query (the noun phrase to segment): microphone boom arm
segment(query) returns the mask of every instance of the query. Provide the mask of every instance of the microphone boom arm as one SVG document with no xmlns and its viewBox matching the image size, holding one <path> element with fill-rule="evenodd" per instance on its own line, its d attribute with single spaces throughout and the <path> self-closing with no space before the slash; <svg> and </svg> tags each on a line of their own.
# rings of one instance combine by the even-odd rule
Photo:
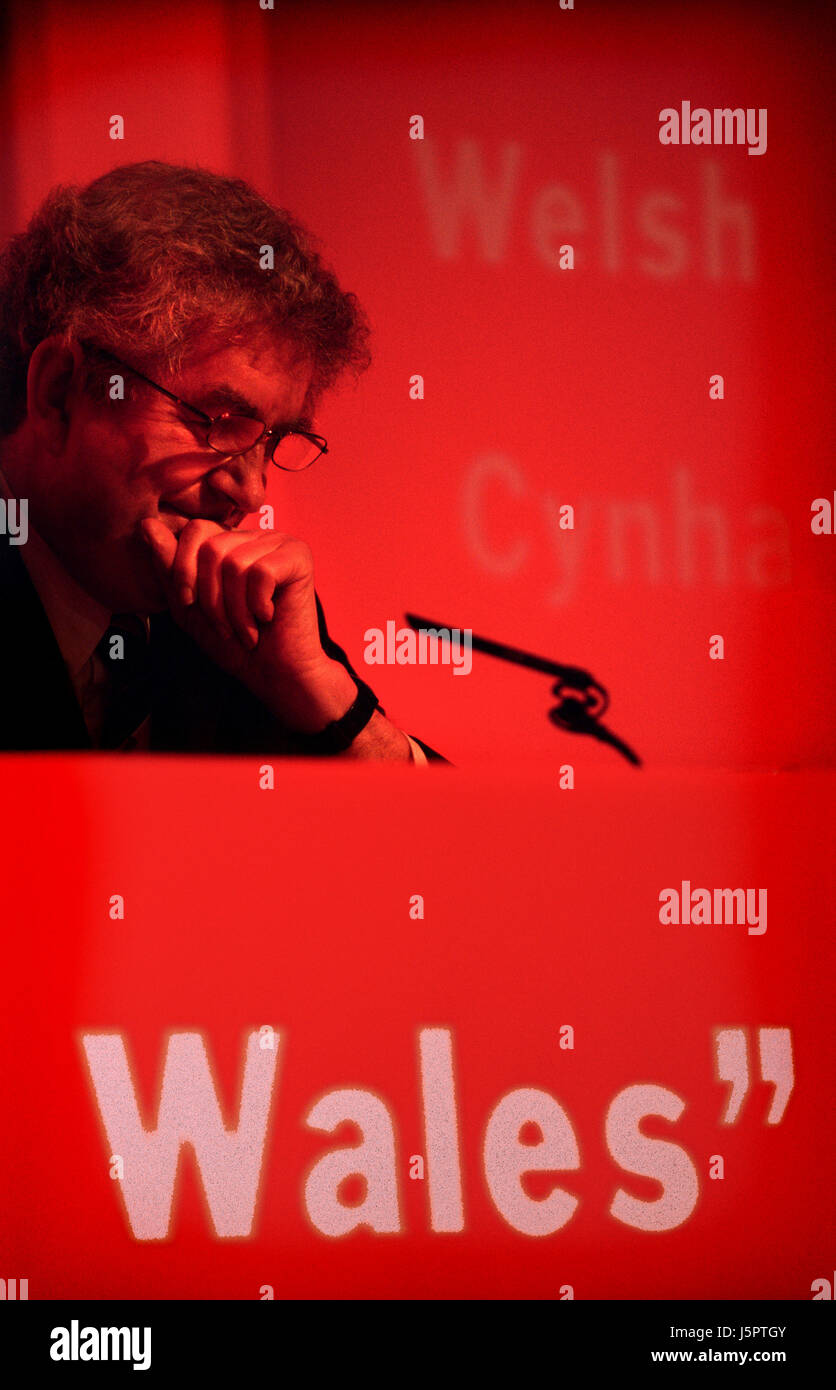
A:
<svg viewBox="0 0 836 1390">
<path fill-rule="evenodd" d="M 635 766 L 641 766 L 641 758 L 622 740 L 599 722 L 609 706 L 609 692 L 584 668 L 566 665 L 487 638 L 471 635 L 470 641 L 471 649 L 556 678 L 552 691 L 560 703 L 547 714 L 552 723 L 571 732 L 587 734 L 613 747 Z M 414 629 L 432 629 L 448 640 L 451 628 L 407 612 L 404 619 Z"/>
</svg>

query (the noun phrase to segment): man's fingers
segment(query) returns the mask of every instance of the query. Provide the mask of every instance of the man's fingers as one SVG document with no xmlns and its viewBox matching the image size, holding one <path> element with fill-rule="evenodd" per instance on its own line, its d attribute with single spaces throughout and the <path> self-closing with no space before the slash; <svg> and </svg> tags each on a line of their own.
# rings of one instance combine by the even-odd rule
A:
<svg viewBox="0 0 836 1390">
<path fill-rule="evenodd" d="M 310 576 L 313 568 L 313 558 L 309 547 L 304 542 L 288 537 L 272 547 L 262 561 L 252 564 L 247 573 L 246 599 L 248 608 L 259 622 L 268 623 L 272 621 L 275 611 L 274 597 L 276 588 Z"/>
<path fill-rule="evenodd" d="M 225 532 L 202 542 L 197 552 L 196 593 L 197 601 L 204 615 L 210 619 L 224 636 L 232 636 L 233 628 L 226 611 L 221 566 L 222 559 L 227 551 L 241 544 L 241 537 Z"/>
<path fill-rule="evenodd" d="M 220 562 L 220 574 L 224 605 L 227 618 L 235 634 L 244 645 L 251 649 L 257 645 L 259 634 L 254 615 L 247 602 L 247 575 L 251 568 L 258 563 L 263 550 L 258 540 L 249 545 L 243 545 L 227 552 Z"/>
<path fill-rule="evenodd" d="M 275 536 L 255 538 L 249 543 L 226 552 L 221 561 L 221 574 L 226 614 L 236 634 L 250 648 L 257 645 L 259 634 L 257 622 L 271 622 L 274 613 L 272 599 L 275 588 L 293 578 L 297 560 L 292 548 L 294 542 L 277 543 Z"/>
<path fill-rule="evenodd" d="M 263 568 L 254 564 L 247 573 L 247 600 L 248 606 L 258 622 L 269 624 L 273 619 L 275 612 L 273 597 L 276 586 L 276 582 L 274 576 Z"/>
<path fill-rule="evenodd" d="M 259 638 L 259 626 L 271 623 L 275 615 L 274 595 L 277 589 L 312 575 L 313 560 L 308 546 L 294 538 L 262 533 L 227 531 L 200 518 L 187 523 L 177 540 L 162 523 L 148 522 L 147 528 L 165 549 L 168 600 L 179 619 L 190 611 L 199 612 L 223 638 L 235 637 L 248 651 L 256 648 Z"/>
<path fill-rule="evenodd" d="M 216 523 L 200 518 L 195 518 L 187 523 L 177 539 L 176 553 L 170 576 L 170 582 L 175 600 L 184 606 L 188 606 L 194 602 L 196 594 L 198 563 L 198 552 L 205 541 L 211 536 L 226 534 Z"/>
</svg>

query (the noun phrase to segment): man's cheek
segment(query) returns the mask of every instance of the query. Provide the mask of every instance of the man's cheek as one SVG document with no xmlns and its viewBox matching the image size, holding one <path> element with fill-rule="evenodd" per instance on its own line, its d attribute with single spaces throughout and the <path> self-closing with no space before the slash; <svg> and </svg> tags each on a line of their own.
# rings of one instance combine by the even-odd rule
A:
<svg viewBox="0 0 836 1390">
<path fill-rule="evenodd" d="M 71 535 L 75 546 L 92 546 L 106 539 L 118 529 L 113 503 L 107 495 L 84 479 L 72 497 L 67 499 L 69 504 L 62 517 L 63 528 Z"/>
</svg>

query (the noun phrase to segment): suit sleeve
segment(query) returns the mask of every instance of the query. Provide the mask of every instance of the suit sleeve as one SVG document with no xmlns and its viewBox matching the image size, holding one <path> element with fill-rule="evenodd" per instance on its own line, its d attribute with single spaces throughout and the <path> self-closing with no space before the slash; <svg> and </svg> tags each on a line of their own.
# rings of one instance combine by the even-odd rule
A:
<svg viewBox="0 0 836 1390">
<path fill-rule="evenodd" d="M 328 632 L 323 607 L 317 594 L 316 599 L 320 638 L 323 648 L 331 658 L 340 662 L 346 668 L 358 685 L 363 687 L 377 699 L 370 687 L 355 671 L 346 653 L 330 636 Z M 443 763 L 448 763 L 447 759 L 411 733 L 409 735 L 421 748 L 429 761 Z M 383 715 L 385 710 L 378 701 L 378 707 Z"/>
<path fill-rule="evenodd" d="M 385 711 L 371 687 L 358 674 L 353 667 L 346 653 L 329 635 L 323 608 L 318 595 L 316 595 L 316 602 L 320 640 L 324 650 L 328 656 L 342 664 L 359 686 L 364 688 L 375 700 L 381 713 L 385 715 Z"/>
</svg>

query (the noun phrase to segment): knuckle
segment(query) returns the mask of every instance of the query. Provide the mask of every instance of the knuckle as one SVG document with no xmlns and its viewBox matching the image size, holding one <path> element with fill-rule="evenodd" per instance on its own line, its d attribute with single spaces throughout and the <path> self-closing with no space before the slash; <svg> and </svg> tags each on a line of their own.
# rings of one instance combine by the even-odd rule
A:
<svg viewBox="0 0 836 1390">
<path fill-rule="evenodd" d="M 270 565 L 259 560 L 251 566 L 248 575 L 248 587 L 253 590 L 260 590 L 275 583 L 275 579 Z"/>
<path fill-rule="evenodd" d="M 305 541 L 297 540 L 291 543 L 297 565 L 306 570 L 313 568 L 313 554 L 309 545 Z"/>
<path fill-rule="evenodd" d="M 180 534 L 188 540 L 199 543 L 201 539 L 212 535 L 217 529 L 215 524 L 204 518 L 192 518 L 186 525 Z"/>
<path fill-rule="evenodd" d="M 222 574 L 225 579 L 234 579 L 239 577 L 245 573 L 248 567 L 246 562 L 242 556 L 235 550 L 231 550 L 225 554 L 221 560 L 221 570 Z"/>
</svg>

